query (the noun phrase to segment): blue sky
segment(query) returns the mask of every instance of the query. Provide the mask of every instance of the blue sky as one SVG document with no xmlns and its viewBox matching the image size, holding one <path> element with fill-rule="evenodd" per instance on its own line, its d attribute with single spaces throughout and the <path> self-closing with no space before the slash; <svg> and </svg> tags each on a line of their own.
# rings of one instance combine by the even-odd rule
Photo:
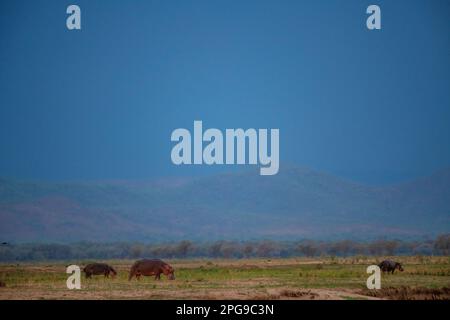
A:
<svg viewBox="0 0 450 320">
<path fill-rule="evenodd" d="M 6 0 L 0 2 L 0 176 L 27 179 L 56 180 L 141 179 L 165 176 L 198 175 L 231 170 L 226 166 L 175 167 L 170 161 L 171 131 L 180 127 L 192 128 L 194 120 L 203 120 L 204 127 L 227 128 L 280 128 L 280 162 L 302 165 L 366 183 L 383 184 L 413 179 L 450 165 L 450 2 L 445 0 L 423 1 L 219 1 L 211 0 L 181 1 L 26 1 Z M 82 31 L 66 30 L 66 9 L 69 4 L 78 4 L 82 11 Z M 366 27 L 366 7 L 378 3 L 382 12 L 382 31 L 369 31 Z"/>
</svg>

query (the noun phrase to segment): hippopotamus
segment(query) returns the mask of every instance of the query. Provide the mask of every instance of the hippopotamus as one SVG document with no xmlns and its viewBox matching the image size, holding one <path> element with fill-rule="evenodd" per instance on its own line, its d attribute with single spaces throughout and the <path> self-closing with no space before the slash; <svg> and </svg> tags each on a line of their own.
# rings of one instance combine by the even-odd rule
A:
<svg viewBox="0 0 450 320">
<path fill-rule="evenodd" d="M 91 278 L 92 275 L 104 275 L 104 277 L 109 277 L 109 275 L 113 275 L 111 276 L 114 277 L 118 274 L 117 273 L 114 268 L 104 263 L 91 263 L 93 264 L 89 264 L 82 269 L 85 273 L 86 278 Z"/>
<path fill-rule="evenodd" d="M 384 260 L 378 265 L 383 272 L 390 272 L 393 274 L 396 269 L 397 269 L 400 271 L 404 271 L 404 270 L 401 264 L 397 262 L 395 262 L 391 260 Z"/>
<path fill-rule="evenodd" d="M 139 280 L 141 275 L 146 276 L 150 276 L 154 275 L 156 280 L 160 280 L 160 274 L 162 273 L 167 276 L 169 280 L 175 280 L 174 269 L 170 265 L 158 259 L 142 259 L 144 260 L 139 260 L 134 263 L 131 268 L 129 276 L 129 281 L 135 276 Z"/>
</svg>

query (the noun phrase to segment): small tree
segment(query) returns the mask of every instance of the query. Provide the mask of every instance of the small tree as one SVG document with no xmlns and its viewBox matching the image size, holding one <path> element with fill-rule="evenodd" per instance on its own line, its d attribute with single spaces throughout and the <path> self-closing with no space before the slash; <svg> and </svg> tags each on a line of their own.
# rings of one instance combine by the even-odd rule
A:
<svg viewBox="0 0 450 320">
<path fill-rule="evenodd" d="M 444 255 L 449 255 L 450 253 L 450 234 L 445 234 L 438 236 L 434 244 L 434 249 L 438 251 L 440 253 Z"/>
<path fill-rule="evenodd" d="M 249 243 L 246 243 L 244 247 L 242 251 L 243 251 L 243 255 L 246 257 L 250 257 L 253 253 L 254 249 L 253 245 Z"/>
<path fill-rule="evenodd" d="M 176 254 L 177 255 L 184 258 L 184 256 L 185 258 L 191 249 L 192 249 L 193 245 L 191 241 L 183 240 L 177 246 L 175 250 Z"/>
<path fill-rule="evenodd" d="M 307 257 L 312 257 L 316 256 L 318 252 L 318 248 L 314 242 L 310 241 L 309 242 L 300 244 L 297 247 L 297 251 L 301 253 L 303 255 Z"/>
</svg>

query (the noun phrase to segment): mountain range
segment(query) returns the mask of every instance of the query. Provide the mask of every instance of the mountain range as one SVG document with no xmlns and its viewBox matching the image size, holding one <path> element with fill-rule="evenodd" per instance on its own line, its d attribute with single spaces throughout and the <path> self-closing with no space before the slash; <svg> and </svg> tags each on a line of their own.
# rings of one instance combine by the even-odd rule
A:
<svg viewBox="0 0 450 320">
<path fill-rule="evenodd" d="M 37 182 L 0 179 L 0 240 L 10 242 L 138 241 L 157 242 L 187 239 L 199 241 L 225 239 L 236 240 L 267 239 L 286 240 L 310 238 L 315 239 L 336 239 L 415 238 L 433 236 L 450 231 L 450 167 L 428 176 L 406 183 L 387 186 L 368 186 L 303 167 L 282 167 L 276 176 L 261 176 L 253 170 L 243 172 L 192 178 L 171 178 L 147 181 L 55 182 Z"/>
</svg>

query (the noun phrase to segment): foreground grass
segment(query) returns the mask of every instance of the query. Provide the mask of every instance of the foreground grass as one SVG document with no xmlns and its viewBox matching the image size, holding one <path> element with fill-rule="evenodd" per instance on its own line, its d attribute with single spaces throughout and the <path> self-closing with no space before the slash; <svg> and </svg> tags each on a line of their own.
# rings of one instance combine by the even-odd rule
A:
<svg viewBox="0 0 450 320">
<path fill-rule="evenodd" d="M 315 299 L 364 299 L 372 295 L 364 292 L 367 276 L 366 267 L 383 259 L 381 258 L 354 257 L 345 259 L 328 258 L 312 259 L 300 258 L 278 259 L 243 259 L 239 260 L 225 259 L 167 260 L 176 270 L 176 280 L 170 281 L 166 279 L 157 282 L 151 277 L 129 282 L 127 278 L 129 269 L 134 261 L 128 260 L 103 261 L 117 268 L 118 276 L 114 279 L 106 279 L 99 276 L 92 279 L 82 279 L 82 290 L 67 290 L 66 281 L 68 276 L 65 272 L 66 265 L 71 264 L 84 265 L 90 261 L 51 262 L 18 264 L 0 264 L 0 279 L 6 286 L 0 288 L 0 299 L 188 299 L 294 299 L 298 298 Z M 450 286 L 450 257 L 392 257 L 404 264 L 405 271 L 401 273 L 397 272 L 393 275 L 382 275 L 382 284 L 383 288 L 420 288 L 437 289 Z"/>
</svg>

